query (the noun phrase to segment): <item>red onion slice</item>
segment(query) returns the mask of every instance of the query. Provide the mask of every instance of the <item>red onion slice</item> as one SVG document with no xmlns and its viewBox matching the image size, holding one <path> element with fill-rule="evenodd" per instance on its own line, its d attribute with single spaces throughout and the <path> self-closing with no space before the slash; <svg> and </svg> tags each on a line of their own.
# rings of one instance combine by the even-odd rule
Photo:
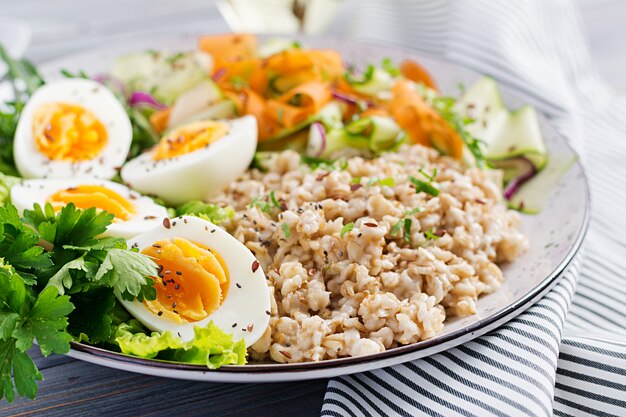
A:
<svg viewBox="0 0 626 417">
<path fill-rule="evenodd" d="M 358 105 L 360 102 L 365 103 L 368 108 L 376 105 L 370 100 L 366 100 L 351 96 L 336 90 L 333 90 L 332 93 L 333 97 L 339 101 L 343 102 L 347 104 Z"/>
<path fill-rule="evenodd" d="M 307 148 L 307 153 L 309 156 L 320 157 L 323 153 L 326 147 L 326 132 L 325 128 L 323 124 L 319 122 L 314 122 L 311 126 L 309 136 Z"/>
<path fill-rule="evenodd" d="M 99 83 L 104 84 L 108 84 L 111 86 L 116 88 L 121 94 L 125 96 L 127 95 L 127 91 L 126 87 L 122 81 L 118 79 L 107 74 L 98 74 L 93 76 L 93 80 Z"/>
<path fill-rule="evenodd" d="M 491 163 L 497 168 L 510 168 L 517 169 L 517 175 L 508 182 L 503 192 L 504 196 L 507 200 L 511 200 L 515 194 L 519 191 L 520 187 L 536 175 L 537 169 L 531 161 L 524 157 L 517 157 Z"/>
<path fill-rule="evenodd" d="M 213 74 L 212 79 L 215 82 L 219 81 L 226 73 L 226 68 L 222 68 L 224 67 L 220 68 Z"/>
<path fill-rule="evenodd" d="M 158 110 L 164 110 L 167 106 L 157 101 L 153 96 L 148 93 L 141 91 L 135 91 L 131 93 L 128 102 L 131 106 L 146 105 L 154 108 Z"/>
</svg>

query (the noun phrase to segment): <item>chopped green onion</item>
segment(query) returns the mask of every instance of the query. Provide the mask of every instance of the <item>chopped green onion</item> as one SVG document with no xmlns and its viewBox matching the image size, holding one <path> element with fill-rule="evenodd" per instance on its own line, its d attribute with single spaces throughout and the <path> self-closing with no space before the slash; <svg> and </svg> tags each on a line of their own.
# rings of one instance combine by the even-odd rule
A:
<svg viewBox="0 0 626 417">
<path fill-rule="evenodd" d="M 424 192 L 433 196 L 438 196 L 440 192 L 437 188 L 432 185 L 428 183 L 418 179 L 412 176 L 409 176 L 409 181 L 416 187 L 416 191 L 417 193 L 422 192 Z"/>
<path fill-rule="evenodd" d="M 395 182 L 394 178 L 390 177 L 384 179 L 382 179 L 378 181 L 379 184 L 385 186 L 391 187 L 395 186 Z"/>
<path fill-rule="evenodd" d="M 412 220 L 409 218 L 405 218 L 404 221 L 404 240 L 408 243 L 412 242 L 411 241 L 411 232 Z"/>
<path fill-rule="evenodd" d="M 284 234 L 286 238 L 290 238 L 291 236 L 291 231 L 288 225 L 284 223 L 282 223 L 281 226 Z"/>
<path fill-rule="evenodd" d="M 351 222 L 342 227 L 340 231 L 340 236 L 342 237 L 347 233 L 353 230 L 354 228 L 354 224 L 355 223 Z"/>
<path fill-rule="evenodd" d="M 271 191 L 269 195 L 270 195 L 270 199 L 273 205 L 277 208 L 282 209 L 282 207 L 278 200 L 277 199 L 274 191 Z"/>
<path fill-rule="evenodd" d="M 421 174 L 431 182 L 434 181 L 435 178 L 438 172 L 436 167 L 435 167 L 432 172 L 431 174 L 426 173 L 423 168 L 420 168 L 419 173 Z"/>
<path fill-rule="evenodd" d="M 427 231 L 423 234 L 425 235 L 426 239 L 431 240 L 436 240 L 440 238 L 440 236 L 439 236 L 433 232 L 433 229 Z"/>
<path fill-rule="evenodd" d="M 423 212 L 425 209 L 422 207 L 417 207 L 410 210 L 408 210 L 405 212 L 405 216 L 411 216 L 420 212 Z"/>
<path fill-rule="evenodd" d="M 390 235 L 393 237 L 397 236 L 400 230 L 403 227 L 404 219 L 401 219 L 399 222 L 394 225 L 390 231 Z"/>
</svg>

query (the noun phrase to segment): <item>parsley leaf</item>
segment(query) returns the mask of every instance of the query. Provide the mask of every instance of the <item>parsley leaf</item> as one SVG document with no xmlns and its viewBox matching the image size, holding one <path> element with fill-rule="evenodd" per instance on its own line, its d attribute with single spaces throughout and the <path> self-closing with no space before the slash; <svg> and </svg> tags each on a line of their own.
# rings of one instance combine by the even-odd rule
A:
<svg viewBox="0 0 626 417">
<path fill-rule="evenodd" d="M 70 333 L 80 340 L 95 344 L 107 341 L 111 335 L 111 326 L 113 322 L 112 311 L 116 304 L 115 296 L 111 289 L 99 287 L 92 290 L 86 293 L 81 293 L 79 297 L 73 297 L 72 300 L 76 308 L 69 316 L 69 328 Z"/>
<path fill-rule="evenodd" d="M 156 298 L 156 290 L 153 285 L 155 283 L 148 277 L 157 275 L 157 270 L 156 265 L 148 256 L 135 252 L 117 248 L 108 250 L 105 258 L 100 267 L 95 275 L 94 280 L 99 281 L 101 285 L 112 287 L 117 292 L 121 294 L 124 299 L 131 300 L 137 298 L 140 302 L 144 299 L 153 300 Z"/>
<path fill-rule="evenodd" d="M 42 354 L 46 356 L 53 352 L 58 353 L 68 353 L 71 337 L 66 330 L 68 324 L 67 317 L 74 307 L 67 296 L 59 296 L 54 288 L 45 289 L 36 296 L 33 287 L 27 287 L 25 281 L 12 266 L 0 260 L 0 397 L 5 397 L 9 402 L 14 400 L 16 390 L 19 395 L 34 398 L 37 391 L 36 381 L 43 378 L 25 351 L 33 345 L 33 340 L 36 339 Z"/>
<path fill-rule="evenodd" d="M 20 219 L 16 208 L 10 204 L 4 207 L 0 207 L 0 253 L 5 261 L 13 266 L 30 284 L 34 283 L 34 272 L 38 269 L 48 267 L 52 265 L 49 255 L 45 253 L 43 248 L 37 245 L 39 237 L 34 231 L 24 225 Z"/>
<path fill-rule="evenodd" d="M 342 227 L 340 231 L 340 237 L 342 237 L 347 233 L 353 230 L 354 228 L 354 224 L 355 223 L 351 222 Z"/>
<path fill-rule="evenodd" d="M 95 237 L 105 232 L 107 227 L 112 223 L 114 215 L 103 211 L 98 213 L 95 207 L 84 210 L 77 209 L 74 204 L 70 203 L 61 209 L 60 213 L 55 213 L 51 205 L 47 203 L 44 210 L 39 204 L 35 204 L 34 209 L 25 211 L 24 216 L 25 222 L 33 226 L 39 233 L 41 238 L 51 243 L 56 247 L 65 245 L 82 246 L 87 246 L 96 243 Z"/>
<path fill-rule="evenodd" d="M 409 176 L 409 181 L 414 185 L 416 189 L 416 193 L 424 192 L 433 196 L 438 196 L 440 192 L 436 187 L 429 183 L 418 179 L 412 176 Z"/>
<path fill-rule="evenodd" d="M 43 290 L 38 296 L 32 308 L 28 314 L 22 317 L 23 323 L 14 330 L 13 337 L 17 340 L 16 347 L 22 351 L 26 351 L 32 347 L 33 339 L 36 339 L 42 354 L 47 357 L 51 352 L 60 353 L 66 353 L 69 349 L 69 344 L 71 337 L 66 331 L 68 323 L 67 315 L 75 308 L 70 301 L 68 296 L 59 296 L 56 288 L 48 287 Z"/>
</svg>

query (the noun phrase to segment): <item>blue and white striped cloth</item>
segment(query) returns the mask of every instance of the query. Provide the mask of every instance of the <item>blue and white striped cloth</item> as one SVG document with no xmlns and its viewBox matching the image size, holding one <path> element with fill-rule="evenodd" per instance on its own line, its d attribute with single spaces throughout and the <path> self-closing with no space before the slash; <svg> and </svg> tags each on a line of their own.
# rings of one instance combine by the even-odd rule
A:
<svg viewBox="0 0 626 417">
<path fill-rule="evenodd" d="M 578 12 L 572 1 L 564 0 L 361 0 L 349 29 L 356 39 L 389 42 L 463 65 L 493 76 L 501 82 L 518 90 L 521 97 L 552 118 L 555 124 L 571 141 L 581 155 L 591 184 L 593 207 L 591 226 L 585 246 L 585 259 L 575 259 L 557 286 L 537 304 L 501 328 L 460 347 L 403 365 L 336 379 L 329 383 L 321 416 L 414 416 L 419 415 L 462 416 L 578 416 L 583 415 L 626 416 L 626 162 L 626 98 L 617 97 L 596 75 L 587 48 Z"/>
</svg>

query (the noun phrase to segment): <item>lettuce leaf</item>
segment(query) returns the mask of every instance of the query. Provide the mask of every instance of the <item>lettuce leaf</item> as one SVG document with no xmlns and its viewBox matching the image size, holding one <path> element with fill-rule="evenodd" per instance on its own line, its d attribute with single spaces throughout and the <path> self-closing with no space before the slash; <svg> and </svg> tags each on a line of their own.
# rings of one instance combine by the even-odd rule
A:
<svg viewBox="0 0 626 417">
<path fill-rule="evenodd" d="M 6 175 L 0 172 L 0 207 L 4 206 L 10 202 L 10 191 L 12 187 L 20 182 L 21 178 Z"/>
<path fill-rule="evenodd" d="M 117 328 L 115 340 L 122 353 L 145 358 L 156 358 L 181 362 L 206 365 L 209 369 L 216 369 L 223 365 L 244 365 L 246 361 L 246 349 L 244 340 L 234 341 L 232 336 L 224 332 L 211 321 L 207 326 L 203 328 L 198 326 L 194 327 L 195 337 L 186 343 L 169 331 L 160 333 L 155 331 L 150 335 L 143 333 L 133 333 L 133 324 L 120 324 Z"/>
<path fill-rule="evenodd" d="M 193 215 L 216 224 L 221 223 L 230 218 L 234 215 L 234 210 L 230 207 L 221 207 L 217 204 L 207 203 L 198 200 L 194 200 L 185 203 L 175 208 L 177 216 L 186 215 Z"/>
</svg>

